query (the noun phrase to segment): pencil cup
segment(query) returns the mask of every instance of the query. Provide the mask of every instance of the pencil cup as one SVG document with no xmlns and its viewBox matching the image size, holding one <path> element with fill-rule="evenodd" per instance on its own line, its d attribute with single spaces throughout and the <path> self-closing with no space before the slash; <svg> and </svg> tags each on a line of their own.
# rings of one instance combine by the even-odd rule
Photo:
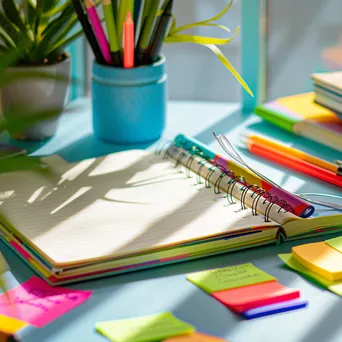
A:
<svg viewBox="0 0 342 342">
<path fill-rule="evenodd" d="M 127 69 L 101 65 L 95 62 L 93 64 L 92 94 L 93 124 L 94 134 L 100 139 L 108 142 L 122 144 L 128 144 L 143 143 L 156 140 L 161 136 L 165 126 L 165 122 L 167 103 L 167 85 L 166 62 L 164 57 L 160 57 L 158 61 L 150 65 Z"/>
</svg>

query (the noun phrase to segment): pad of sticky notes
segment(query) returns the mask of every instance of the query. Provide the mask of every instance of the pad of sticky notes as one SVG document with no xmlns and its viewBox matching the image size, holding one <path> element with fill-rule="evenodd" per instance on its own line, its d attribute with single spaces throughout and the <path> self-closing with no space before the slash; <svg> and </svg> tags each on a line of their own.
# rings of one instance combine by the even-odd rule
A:
<svg viewBox="0 0 342 342">
<path fill-rule="evenodd" d="M 295 310 L 306 307 L 308 303 L 307 301 L 298 299 L 296 300 L 292 300 L 264 306 L 257 308 L 252 309 L 247 311 L 243 313 L 244 318 L 248 319 L 252 319 L 256 318 L 284 312 Z"/>
<path fill-rule="evenodd" d="M 163 341 L 164 342 L 229 342 L 229 341 L 218 337 L 201 333 L 196 332 L 188 335 L 183 335 L 169 338 Z"/>
<path fill-rule="evenodd" d="M 134 318 L 112 321 L 100 322 L 96 324 L 96 330 L 113 342 L 149 342 L 160 341 L 170 337 L 190 334 L 194 332 L 195 328 L 191 325 L 180 320 L 172 314 L 168 312 Z"/>
<path fill-rule="evenodd" d="M 342 253 L 342 236 L 339 237 L 331 239 L 325 241 L 325 243 L 339 252 Z"/>
<path fill-rule="evenodd" d="M 297 289 L 291 289 L 278 283 L 274 281 L 272 282 L 263 283 L 217 292 L 211 295 L 233 311 L 239 313 L 262 306 L 273 304 L 290 300 L 295 299 L 300 297 L 300 291 Z"/>
<path fill-rule="evenodd" d="M 292 248 L 292 254 L 293 258 L 304 266 L 308 269 L 316 273 L 329 280 L 334 281 L 338 281 L 342 280 L 342 254 L 335 249 L 331 247 L 325 242 L 318 242 L 297 246 Z"/>
<path fill-rule="evenodd" d="M 189 280 L 205 291 L 209 293 L 240 287 L 270 281 L 274 281 L 277 279 L 269 274 L 259 269 L 250 263 L 216 269 L 194 273 L 188 275 L 187 278 Z"/>
<path fill-rule="evenodd" d="M 266 316 L 275 313 L 283 312 L 302 307 L 297 305 L 293 306 L 285 304 L 286 303 L 300 297 L 300 291 L 297 289 L 291 289 L 278 283 L 276 278 L 251 264 L 249 263 L 229 267 L 194 273 L 187 276 L 189 280 L 208 293 L 214 298 L 233 311 L 242 314 L 246 317 L 249 316 L 244 314 L 250 310 L 260 309 L 257 314 L 251 314 L 250 316 L 257 317 Z M 285 303 L 283 308 L 274 308 L 269 306 L 278 303 Z"/>
</svg>

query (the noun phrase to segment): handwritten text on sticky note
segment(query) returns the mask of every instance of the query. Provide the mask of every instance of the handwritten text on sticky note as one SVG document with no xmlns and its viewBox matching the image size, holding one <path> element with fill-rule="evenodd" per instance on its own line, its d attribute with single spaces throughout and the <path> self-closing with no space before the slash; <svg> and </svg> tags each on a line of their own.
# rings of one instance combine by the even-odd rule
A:
<svg viewBox="0 0 342 342">
<path fill-rule="evenodd" d="M 67 312 L 76 307 L 88 299 L 91 295 L 93 291 L 83 291 L 51 286 L 40 278 L 34 276 L 24 283 L 10 290 L 5 294 L 0 294 L 0 314 L 18 319 L 37 327 L 43 327 Z"/>
<path fill-rule="evenodd" d="M 114 321 L 100 322 L 96 324 L 96 330 L 113 342 L 145 342 L 160 341 L 169 337 L 192 333 L 196 329 L 187 323 L 180 320 L 169 312 L 135 318 Z"/>
<path fill-rule="evenodd" d="M 270 281 L 274 281 L 277 279 L 269 274 L 259 269 L 250 263 L 233 266 L 189 274 L 187 277 L 189 280 L 201 288 L 205 291 L 209 293 L 255 284 Z"/>
</svg>

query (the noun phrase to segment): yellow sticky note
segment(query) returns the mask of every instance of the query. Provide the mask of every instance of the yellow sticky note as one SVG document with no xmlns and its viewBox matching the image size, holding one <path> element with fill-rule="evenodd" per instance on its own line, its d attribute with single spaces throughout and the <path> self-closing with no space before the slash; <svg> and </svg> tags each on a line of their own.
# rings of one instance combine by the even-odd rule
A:
<svg viewBox="0 0 342 342">
<path fill-rule="evenodd" d="M 319 283 L 325 287 L 327 287 L 330 291 L 335 293 L 340 296 L 342 296 L 342 282 L 334 282 L 326 279 L 315 273 L 311 271 L 306 268 L 301 264 L 294 259 L 291 254 L 278 254 L 279 258 L 289 267 L 298 272 L 309 277 L 310 278 L 315 280 Z"/>
<path fill-rule="evenodd" d="M 189 335 L 185 335 L 173 337 L 167 339 L 162 342 L 229 342 L 229 341 L 218 337 L 196 332 Z"/>
<path fill-rule="evenodd" d="M 324 242 L 319 242 L 317 243 L 313 243 L 297 246 L 292 248 L 292 254 L 293 258 L 304 266 L 308 269 L 316 273 L 329 280 L 334 281 L 342 280 L 342 254 L 332 248 Z"/>
<path fill-rule="evenodd" d="M 1 315 L 0 316 L 0 333 L 4 333 L 10 335 L 14 334 L 18 331 L 28 325 L 26 323 L 16 319 Z"/>
<path fill-rule="evenodd" d="M 189 334 L 195 331 L 195 328 L 189 324 L 180 320 L 171 313 L 166 312 L 153 315 L 121 320 L 102 322 L 96 323 L 96 330 L 113 342 L 149 342 L 160 341 L 167 338 L 175 336 Z"/>
<path fill-rule="evenodd" d="M 271 275 L 259 269 L 250 263 L 227 267 L 194 273 L 188 275 L 187 279 L 195 284 L 205 291 L 209 293 L 255 284 L 272 281 L 276 281 L 277 279 Z"/>
<path fill-rule="evenodd" d="M 327 240 L 324 242 L 327 244 L 331 247 L 335 249 L 339 252 L 342 253 L 342 236 L 339 237 Z"/>
</svg>

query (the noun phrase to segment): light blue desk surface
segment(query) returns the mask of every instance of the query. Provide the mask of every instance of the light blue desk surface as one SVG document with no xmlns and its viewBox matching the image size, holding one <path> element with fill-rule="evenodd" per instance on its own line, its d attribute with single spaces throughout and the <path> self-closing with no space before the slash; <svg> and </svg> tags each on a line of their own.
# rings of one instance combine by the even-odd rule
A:
<svg viewBox="0 0 342 342">
<path fill-rule="evenodd" d="M 276 254 L 291 252 L 292 243 L 287 243 L 280 246 L 271 246 L 247 250 L 143 271 L 76 284 L 69 286 L 79 289 L 91 289 L 95 292 L 89 301 L 42 329 L 28 329 L 21 334 L 24 342 L 55 342 L 88 341 L 99 342 L 107 340 L 95 332 L 94 325 L 97 321 L 120 319 L 166 311 L 171 311 L 180 318 L 196 326 L 198 331 L 223 337 L 235 342 L 342 342 L 342 298 L 311 284 L 295 273 L 283 267 Z M 185 273 L 236 264 L 245 262 L 252 262 L 257 266 L 277 277 L 281 284 L 300 289 L 303 297 L 309 300 L 309 307 L 293 312 L 248 321 L 244 321 L 185 279 Z M 171 138 L 181 132 L 194 137 L 208 144 L 220 152 L 218 144 L 213 139 L 212 132 L 228 134 L 226 135 L 237 144 L 241 133 L 249 129 L 283 139 L 309 150 L 313 150 L 327 159 L 335 159 L 339 153 L 292 136 L 260 121 L 257 117 L 241 114 L 238 104 L 212 103 L 187 103 L 171 102 L 169 106 L 168 120 L 165 138 Z M 62 118 L 57 135 L 49 141 L 42 143 L 18 143 L 40 155 L 59 153 L 69 161 L 102 155 L 117 151 L 124 147 L 110 145 L 96 140 L 92 134 L 90 105 L 87 99 L 74 103 Z M 246 153 L 245 158 L 256 168 L 291 191 L 304 192 L 322 192 L 334 194 L 341 193 L 337 188 L 305 177 L 300 174 L 291 172 L 273 164 L 266 165 L 263 161 Z M 11 273 L 6 274 L 8 283 L 13 286 L 28 279 L 33 273 L 24 263 L 1 242 L 0 247 L 11 267 Z M 0 142 L 8 141 L 8 136 L 1 136 Z"/>
</svg>

